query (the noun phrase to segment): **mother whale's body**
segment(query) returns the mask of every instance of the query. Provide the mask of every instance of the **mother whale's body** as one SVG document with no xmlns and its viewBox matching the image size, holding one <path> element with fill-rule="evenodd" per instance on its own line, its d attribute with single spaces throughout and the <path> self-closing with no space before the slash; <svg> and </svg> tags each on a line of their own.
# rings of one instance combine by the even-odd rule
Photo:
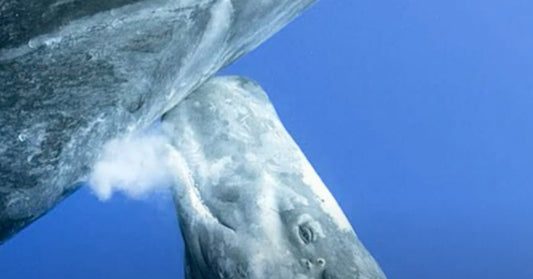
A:
<svg viewBox="0 0 533 279">
<path fill-rule="evenodd" d="M 0 244 L 45 213 L 79 187 L 87 178 L 105 143 L 128 133 L 144 130 L 222 67 L 250 51 L 289 22 L 316 0 L 105 0 L 66 1 L 62 0 L 1 0 L 0 5 Z"/>
</svg>

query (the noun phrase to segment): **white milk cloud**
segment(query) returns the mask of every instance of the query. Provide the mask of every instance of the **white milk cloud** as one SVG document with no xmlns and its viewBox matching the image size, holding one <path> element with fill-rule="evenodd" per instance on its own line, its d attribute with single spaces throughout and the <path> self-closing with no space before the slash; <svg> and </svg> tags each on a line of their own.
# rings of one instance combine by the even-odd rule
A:
<svg viewBox="0 0 533 279">
<path fill-rule="evenodd" d="M 166 189 L 171 182 L 172 178 L 169 171 L 168 164 L 168 140 L 164 136 L 157 134 L 140 134 L 112 140 L 105 144 L 100 157 L 93 167 L 89 182 L 89 186 L 94 192 L 100 200 L 107 200 L 116 192 L 120 192 L 131 198 L 142 198 L 153 192 Z"/>
</svg>

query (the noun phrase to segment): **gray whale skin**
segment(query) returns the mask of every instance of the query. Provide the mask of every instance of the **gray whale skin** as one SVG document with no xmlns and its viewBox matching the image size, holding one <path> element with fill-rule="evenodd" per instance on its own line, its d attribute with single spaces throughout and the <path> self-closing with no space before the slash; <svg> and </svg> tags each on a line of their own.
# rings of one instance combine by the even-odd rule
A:
<svg viewBox="0 0 533 279">
<path fill-rule="evenodd" d="M 102 145 L 109 140 L 125 133 L 143 130 L 222 67 L 254 48 L 286 24 L 315 0 L 85 0 L 5 0 L 0 3 L 0 244 L 45 213 L 82 184 L 86 179 Z"/>
<path fill-rule="evenodd" d="M 263 90 L 250 80 L 239 77 L 216 77 L 208 81 L 164 116 L 162 122 L 163 133 L 171 139 L 170 155 L 170 165 L 175 175 L 174 199 L 186 250 L 186 279 L 237 278 L 263 278 L 384 279 L 385 275 L 358 239 L 350 224 L 335 200 L 279 120 L 274 109 Z"/>
<path fill-rule="evenodd" d="M 220 69 L 254 48 L 286 24 L 316 0 L 87 0 L 7 0 L 0 3 L 0 159 L 0 244 L 47 212 L 85 181 L 104 144 L 113 138 L 143 130 L 163 115 L 161 126 L 170 143 L 166 146 L 175 184 L 172 188 L 182 235 L 186 246 L 186 279 L 237 278 L 261 278 L 384 279 L 385 275 L 358 239 L 346 217 L 298 147 L 283 127 L 263 90 L 250 80 L 238 77 L 209 78 Z"/>
</svg>

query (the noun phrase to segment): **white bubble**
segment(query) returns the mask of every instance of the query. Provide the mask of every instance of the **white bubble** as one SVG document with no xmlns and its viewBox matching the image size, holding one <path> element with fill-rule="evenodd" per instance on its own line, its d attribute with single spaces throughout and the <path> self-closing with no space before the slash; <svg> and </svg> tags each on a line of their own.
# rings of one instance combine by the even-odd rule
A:
<svg viewBox="0 0 533 279">
<path fill-rule="evenodd" d="M 165 189 L 170 183 L 171 179 L 168 168 L 168 152 L 166 148 L 168 142 L 165 137 L 157 134 L 143 134 L 141 135 L 127 136 L 122 138 L 114 139 L 105 144 L 101 156 L 94 166 L 91 174 L 89 186 L 101 200 L 107 200 L 116 192 L 120 192 L 131 198 L 142 198 L 156 191 Z"/>
</svg>

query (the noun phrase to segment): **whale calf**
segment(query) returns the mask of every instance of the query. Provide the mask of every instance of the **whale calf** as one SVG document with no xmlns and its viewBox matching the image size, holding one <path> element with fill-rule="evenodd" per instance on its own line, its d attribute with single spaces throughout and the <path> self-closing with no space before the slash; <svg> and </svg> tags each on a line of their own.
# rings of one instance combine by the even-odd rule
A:
<svg viewBox="0 0 533 279">
<path fill-rule="evenodd" d="M 96 0 L 76 1 L 54 0 L 2 0 L 0 7 L 0 244 L 45 213 L 85 182 L 106 141 L 145 129 L 222 67 L 232 62 L 254 48 L 288 23 L 316 0 Z"/>
<path fill-rule="evenodd" d="M 282 125 L 263 90 L 255 83 L 243 77 L 216 77 L 211 79 L 162 117 L 161 126 L 164 134 L 170 138 L 169 153 L 169 164 L 175 176 L 174 198 L 185 249 L 186 263 L 185 272 L 188 279 L 235 278 L 265 278 L 382 279 L 386 277 L 373 258 L 361 243 L 336 201 L 316 173 L 300 149 Z"/>
</svg>

